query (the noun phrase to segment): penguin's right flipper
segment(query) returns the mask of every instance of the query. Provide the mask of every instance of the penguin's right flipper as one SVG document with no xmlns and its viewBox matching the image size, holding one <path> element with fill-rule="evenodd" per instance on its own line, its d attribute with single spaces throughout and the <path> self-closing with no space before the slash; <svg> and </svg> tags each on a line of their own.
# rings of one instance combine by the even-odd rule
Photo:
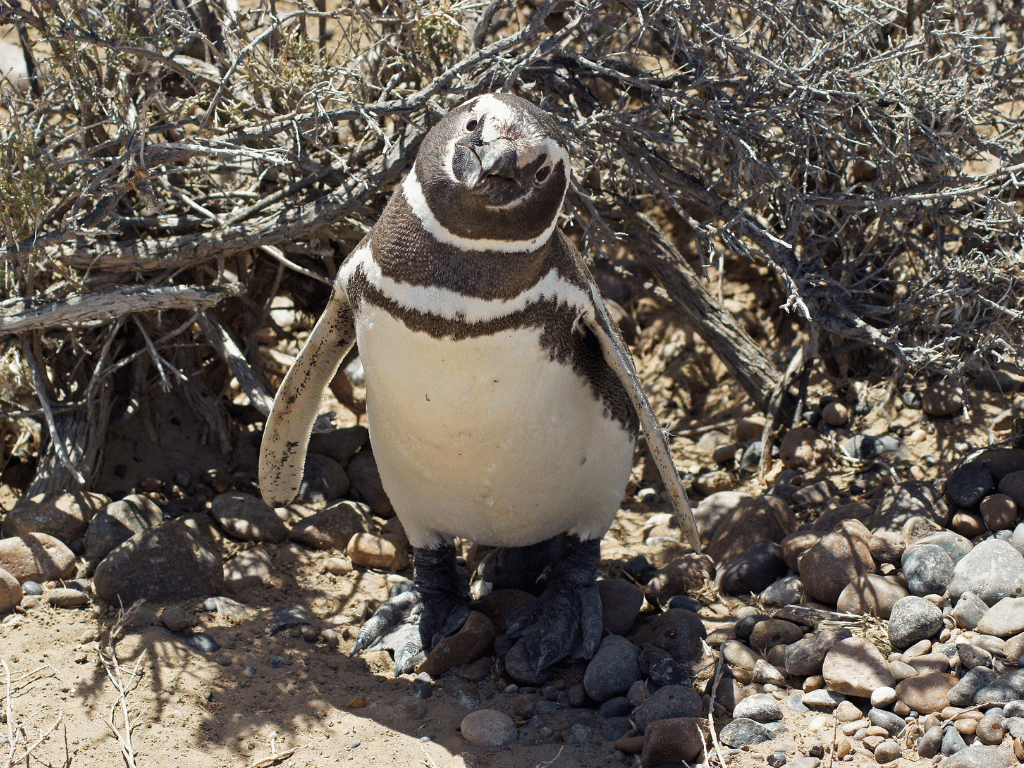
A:
<svg viewBox="0 0 1024 768">
<path fill-rule="evenodd" d="M 392 595 L 363 626 L 350 656 L 369 648 L 391 649 L 395 658 L 395 676 L 413 671 L 439 641 L 458 632 L 468 619 L 469 583 L 457 572 L 454 547 L 445 545 L 436 549 L 414 548 L 414 583 L 411 589 Z"/>
<path fill-rule="evenodd" d="M 291 502 L 297 493 L 302 478 L 308 442 L 324 390 L 333 378 L 341 362 L 355 342 L 356 336 L 352 309 L 345 291 L 336 284 L 333 289 L 329 303 L 277 392 L 272 410 L 266 424 L 260 452 L 259 473 L 260 490 L 265 501 L 272 506 L 280 506 Z"/>
</svg>

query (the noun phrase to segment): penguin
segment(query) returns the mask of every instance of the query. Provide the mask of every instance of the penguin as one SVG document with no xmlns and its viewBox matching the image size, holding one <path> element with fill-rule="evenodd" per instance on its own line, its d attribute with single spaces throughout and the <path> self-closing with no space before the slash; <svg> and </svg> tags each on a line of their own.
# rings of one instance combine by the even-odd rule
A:
<svg viewBox="0 0 1024 768">
<path fill-rule="evenodd" d="M 261 445 L 259 472 L 262 497 L 274 507 L 289 503 L 297 492 L 311 430 L 323 391 L 354 343 L 365 370 L 367 423 L 382 483 L 413 547 L 413 588 L 391 597 L 363 626 L 351 653 L 378 646 L 395 651 L 395 676 L 412 671 L 438 641 L 459 631 L 468 616 L 469 589 L 456 566 L 455 537 L 531 553 L 541 544 L 561 536 L 557 559 L 547 567 L 542 594 L 511 618 L 504 642 L 522 642 L 531 669 L 540 677 L 565 657 L 592 658 L 604 632 L 597 580 L 600 543 L 620 506 L 641 424 L 687 540 L 700 551 L 698 532 L 663 432 L 643 392 L 630 355 L 579 252 L 557 226 L 571 174 L 569 144 L 555 119 L 535 104 L 506 92 L 475 96 L 447 114 L 424 137 L 413 166 L 366 237 L 342 263 L 327 307 L 277 392 Z"/>
</svg>

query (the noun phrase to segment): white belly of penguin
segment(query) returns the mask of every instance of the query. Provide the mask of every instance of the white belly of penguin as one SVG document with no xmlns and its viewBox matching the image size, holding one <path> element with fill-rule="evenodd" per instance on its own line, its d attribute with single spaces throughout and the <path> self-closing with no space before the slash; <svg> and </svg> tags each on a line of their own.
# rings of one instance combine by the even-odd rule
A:
<svg viewBox="0 0 1024 768">
<path fill-rule="evenodd" d="M 368 426 L 383 485 L 414 547 L 433 546 L 455 535 L 488 545 L 523 546 L 566 532 L 588 539 L 603 537 L 617 511 L 630 472 L 634 440 L 595 397 L 589 384 L 568 366 L 554 362 L 540 345 L 540 329 L 519 329 L 464 340 L 438 339 L 411 329 L 381 309 L 364 304 L 357 320 L 358 345 L 366 373 Z"/>
</svg>

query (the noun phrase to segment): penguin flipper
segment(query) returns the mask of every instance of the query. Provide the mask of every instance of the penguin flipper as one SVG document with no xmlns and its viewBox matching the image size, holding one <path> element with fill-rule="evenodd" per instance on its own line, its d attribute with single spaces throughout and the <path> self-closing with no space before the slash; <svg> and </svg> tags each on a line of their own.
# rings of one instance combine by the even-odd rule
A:
<svg viewBox="0 0 1024 768">
<path fill-rule="evenodd" d="M 336 283 L 328 304 L 307 341 L 277 392 L 271 412 L 266 423 L 259 459 L 259 479 L 262 496 L 270 506 L 280 506 L 291 502 L 297 493 L 302 478 L 308 442 L 324 390 L 333 378 L 341 362 L 355 342 L 354 315 L 345 291 Z"/>
<path fill-rule="evenodd" d="M 701 553 L 700 539 L 696 524 L 684 487 L 673 462 L 666 436 L 643 390 L 631 356 L 607 310 L 596 285 L 591 279 L 590 288 L 595 310 L 593 314 L 587 313 L 582 316 L 582 321 L 598 339 L 605 361 L 622 383 L 639 417 L 650 450 L 666 488 L 682 531 L 695 552 Z"/>
</svg>

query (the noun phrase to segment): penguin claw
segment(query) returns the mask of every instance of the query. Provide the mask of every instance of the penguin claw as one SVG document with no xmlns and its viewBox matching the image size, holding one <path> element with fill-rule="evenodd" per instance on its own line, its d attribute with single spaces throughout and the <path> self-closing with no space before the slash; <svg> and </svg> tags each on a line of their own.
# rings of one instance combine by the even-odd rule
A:
<svg viewBox="0 0 1024 768">
<path fill-rule="evenodd" d="M 554 664 L 568 657 L 591 658 L 599 646 L 603 630 L 603 614 L 599 591 L 596 584 L 581 587 L 553 584 L 536 600 L 518 611 L 508 625 L 505 642 L 509 643 L 521 637 L 524 641 L 531 669 L 540 678 Z"/>
<path fill-rule="evenodd" d="M 394 596 L 382 605 L 372 617 L 365 622 L 350 655 L 353 656 L 368 648 L 391 650 L 395 658 L 395 676 L 403 674 L 414 669 L 425 656 L 420 630 L 423 606 L 419 596 L 414 589 Z"/>
</svg>

